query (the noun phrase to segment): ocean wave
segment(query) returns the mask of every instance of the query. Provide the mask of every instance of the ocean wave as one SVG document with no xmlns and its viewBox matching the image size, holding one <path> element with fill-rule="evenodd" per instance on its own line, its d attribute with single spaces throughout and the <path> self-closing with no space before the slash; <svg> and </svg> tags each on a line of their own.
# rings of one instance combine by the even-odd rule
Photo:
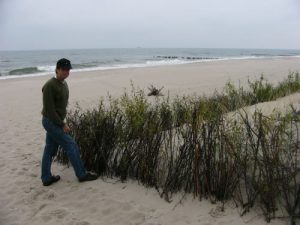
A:
<svg viewBox="0 0 300 225">
<path fill-rule="evenodd" d="M 73 64 L 72 62 L 72 68 L 75 69 L 80 69 L 85 68 L 96 67 L 97 66 L 96 62 L 95 64 L 90 63 L 82 64 Z"/>
<path fill-rule="evenodd" d="M 218 57 L 205 57 L 189 56 L 176 56 L 170 55 L 166 56 L 162 55 L 157 55 L 159 56 L 155 56 L 154 58 L 171 59 L 188 60 L 207 60 L 218 59 Z"/>
<path fill-rule="evenodd" d="M 145 66 L 151 66 L 168 65 L 177 65 L 191 63 L 196 62 L 195 60 L 191 61 L 192 60 L 184 60 L 176 58 L 174 58 L 172 59 L 155 60 L 150 60 L 146 61 Z"/>
<path fill-rule="evenodd" d="M 299 56 L 299 53 L 295 52 L 281 53 L 282 52 L 277 53 L 279 52 L 275 53 L 252 53 L 251 56 L 262 57 L 288 57 Z"/>
<path fill-rule="evenodd" d="M 26 68 L 15 69 L 8 72 L 8 75 L 16 75 L 31 74 L 42 72 L 44 71 L 39 70 L 38 67 L 24 67 Z"/>
<path fill-rule="evenodd" d="M 170 65 L 176 65 L 196 63 L 202 63 L 215 61 L 238 60 L 254 59 L 271 58 L 280 58 L 286 56 L 268 56 L 264 55 L 255 55 L 232 57 L 221 57 L 217 58 L 211 57 L 200 57 L 178 56 L 174 56 L 170 55 L 164 56 L 155 56 L 151 59 L 148 59 L 144 61 L 136 62 L 132 63 L 119 60 L 118 59 L 101 62 L 92 61 L 88 63 L 82 63 L 72 64 L 73 67 L 72 72 L 79 72 L 92 71 L 103 70 L 120 69 L 135 68 L 150 67 Z M 9 72 L 5 71 L 0 71 L 0 79 L 6 79 L 22 77 L 39 76 L 48 75 L 55 72 L 55 65 L 43 65 L 45 66 L 28 67 L 10 70 Z M 300 57 L 298 54 L 294 56 L 288 56 L 291 57 Z"/>
<path fill-rule="evenodd" d="M 55 66 L 52 66 L 46 65 L 44 66 L 39 66 L 37 67 L 39 71 L 44 72 L 54 72 L 55 70 Z"/>
</svg>

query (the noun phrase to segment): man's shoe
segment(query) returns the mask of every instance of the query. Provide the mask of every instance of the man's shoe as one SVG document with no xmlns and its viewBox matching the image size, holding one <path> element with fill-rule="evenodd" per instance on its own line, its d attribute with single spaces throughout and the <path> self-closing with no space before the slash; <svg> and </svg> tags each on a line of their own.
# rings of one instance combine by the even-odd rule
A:
<svg viewBox="0 0 300 225">
<path fill-rule="evenodd" d="M 87 172 L 89 173 L 85 173 L 87 174 L 83 177 L 78 178 L 79 182 L 92 181 L 97 179 L 98 177 L 98 175 L 94 174 Z"/>
<path fill-rule="evenodd" d="M 54 183 L 55 183 L 60 180 L 60 176 L 58 175 L 54 176 L 51 176 L 50 180 L 45 182 L 43 182 L 44 187 L 45 186 L 48 186 Z"/>
</svg>

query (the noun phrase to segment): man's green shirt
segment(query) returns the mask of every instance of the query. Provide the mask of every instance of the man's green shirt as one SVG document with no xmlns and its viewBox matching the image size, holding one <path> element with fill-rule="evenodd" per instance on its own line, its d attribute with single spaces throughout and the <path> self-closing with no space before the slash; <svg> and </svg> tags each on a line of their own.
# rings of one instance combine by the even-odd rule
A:
<svg viewBox="0 0 300 225">
<path fill-rule="evenodd" d="M 66 82 L 64 81 L 60 81 L 57 79 L 53 77 L 46 82 L 42 89 L 43 95 L 43 107 L 42 114 L 54 123 L 59 126 L 63 126 L 67 111 L 66 109 L 68 104 L 69 92 L 68 86 Z"/>
</svg>

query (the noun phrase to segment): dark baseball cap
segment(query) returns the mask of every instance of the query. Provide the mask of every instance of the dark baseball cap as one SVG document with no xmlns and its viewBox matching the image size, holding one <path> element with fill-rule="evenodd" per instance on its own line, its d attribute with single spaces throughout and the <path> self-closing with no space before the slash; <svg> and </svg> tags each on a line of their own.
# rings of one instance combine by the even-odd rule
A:
<svg viewBox="0 0 300 225">
<path fill-rule="evenodd" d="M 59 69 L 72 69 L 72 68 L 70 60 L 66 59 L 67 58 L 64 58 L 60 59 L 57 61 L 56 68 Z"/>
</svg>

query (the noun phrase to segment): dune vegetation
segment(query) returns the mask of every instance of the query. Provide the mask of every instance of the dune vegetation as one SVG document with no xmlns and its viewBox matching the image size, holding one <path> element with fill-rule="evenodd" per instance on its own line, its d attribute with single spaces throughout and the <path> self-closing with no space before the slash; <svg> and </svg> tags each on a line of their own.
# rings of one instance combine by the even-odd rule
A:
<svg viewBox="0 0 300 225">
<path fill-rule="evenodd" d="M 173 98 L 166 96 L 149 97 L 143 90 L 137 89 L 133 86 L 131 91 L 118 98 L 101 99 L 96 109 L 83 109 L 78 106 L 68 114 L 67 120 L 72 130 L 72 134 L 81 149 L 81 155 L 87 169 L 95 172 L 103 176 L 118 177 L 123 181 L 127 179 L 133 179 L 148 187 L 154 187 L 165 200 L 172 201 L 172 196 L 177 193 L 190 194 L 199 199 L 208 199 L 213 203 L 218 201 L 224 204 L 228 201 L 233 201 L 239 209 L 242 216 L 254 207 L 260 207 L 267 221 L 278 217 L 289 218 L 292 224 L 296 224 L 296 220 L 300 217 L 300 173 L 299 112 L 292 106 L 285 112 L 274 112 L 270 115 L 265 115 L 258 110 L 251 114 L 244 110 L 246 106 L 250 106 L 258 103 L 275 100 L 300 90 L 300 80 L 299 73 L 290 73 L 285 80 L 275 85 L 267 81 L 262 75 L 260 79 L 253 81 L 249 81 L 245 87 L 237 87 L 231 83 L 227 83 L 222 93 L 217 92 L 211 96 L 185 96 Z M 64 153 L 60 150 L 56 160 L 64 164 L 68 163 Z"/>
</svg>

